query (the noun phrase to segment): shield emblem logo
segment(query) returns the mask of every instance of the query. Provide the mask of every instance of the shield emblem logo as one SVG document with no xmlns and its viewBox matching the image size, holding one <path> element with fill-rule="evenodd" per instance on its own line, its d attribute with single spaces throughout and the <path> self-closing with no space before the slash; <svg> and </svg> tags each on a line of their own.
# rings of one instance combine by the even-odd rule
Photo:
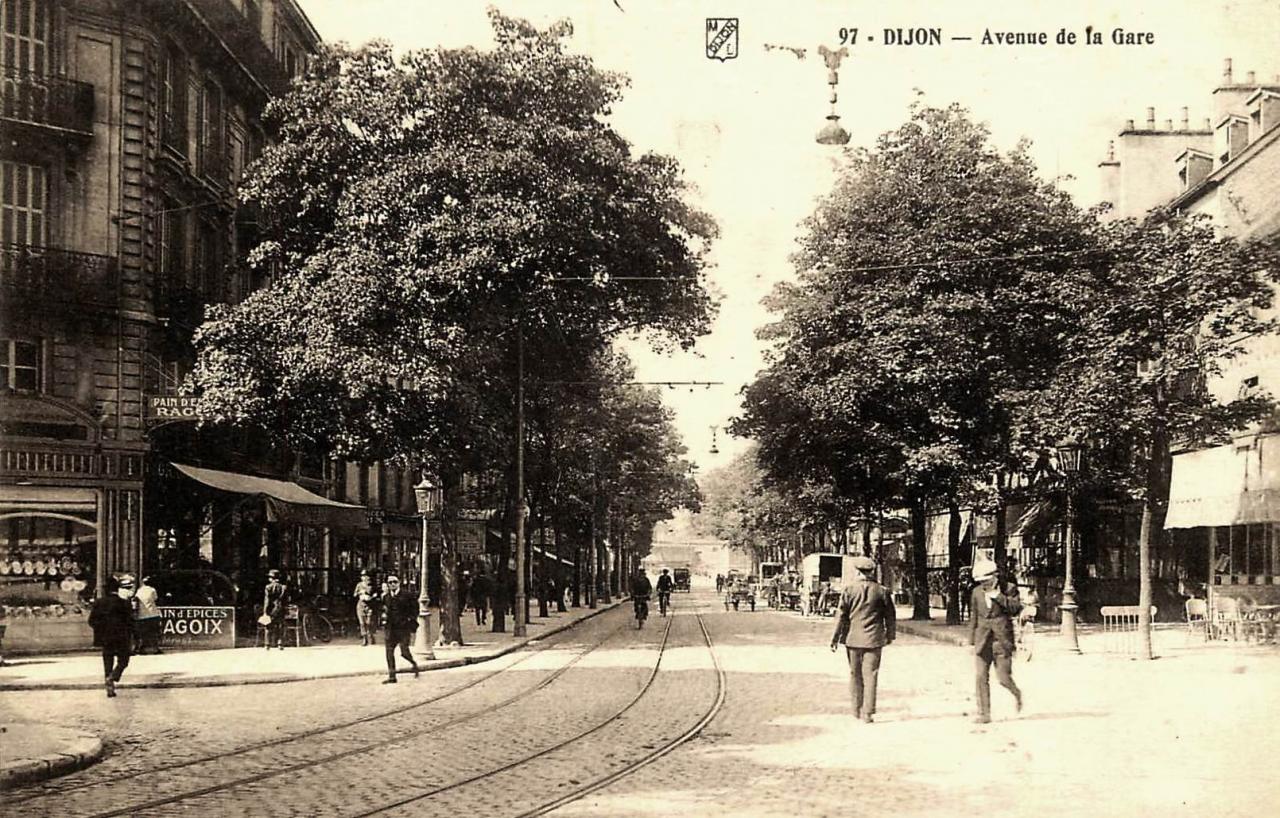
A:
<svg viewBox="0 0 1280 818">
<path fill-rule="evenodd" d="M 739 33 L 739 25 L 738 18 L 706 18 L 706 54 L 709 59 L 717 59 L 723 62 L 738 57 Z"/>
</svg>

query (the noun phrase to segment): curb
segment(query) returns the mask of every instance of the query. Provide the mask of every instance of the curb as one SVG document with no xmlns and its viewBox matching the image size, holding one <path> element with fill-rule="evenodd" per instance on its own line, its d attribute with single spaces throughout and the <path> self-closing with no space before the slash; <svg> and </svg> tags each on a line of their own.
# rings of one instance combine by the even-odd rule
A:
<svg viewBox="0 0 1280 818">
<path fill-rule="evenodd" d="M 0 790 L 6 790 L 22 785 L 33 783 L 68 774 L 92 765 L 103 757 L 104 745 L 99 737 L 81 733 L 78 738 L 72 741 L 64 751 L 36 758 L 23 758 L 0 763 Z"/>
<path fill-rule="evenodd" d="M 304 675 L 292 674 L 251 678 L 219 677 L 215 676 L 118 684 L 118 689 L 169 689 L 223 687 L 296 682 L 385 675 L 385 668 Z M 527 636 L 495 650 L 483 654 L 422 662 L 422 671 L 427 672 L 460 667 L 490 661 L 521 649 L 536 640 L 541 640 L 560 633 L 619 606 L 623 600 L 617 600 L 606 605 L 602 604 L 596 609 L 570 622 L 563 623 L 535 636 Z M 0 691 L 97 690 L 102 688 L 102 682 L 51 682 L 30 684 L 0 683 Z"/>
<path fill-rule="evenodd" d="M 941 643 L 966 647 L 970 647 L 968 637 L 959 633 L 953 633 L 941 631 L 938 626 L 933 626 L 911 620 L 898 620 L 896 626 L 899 632 Z M 960 627 L 958 626 L 941 626 L 945 627 Z"/>
</svg>

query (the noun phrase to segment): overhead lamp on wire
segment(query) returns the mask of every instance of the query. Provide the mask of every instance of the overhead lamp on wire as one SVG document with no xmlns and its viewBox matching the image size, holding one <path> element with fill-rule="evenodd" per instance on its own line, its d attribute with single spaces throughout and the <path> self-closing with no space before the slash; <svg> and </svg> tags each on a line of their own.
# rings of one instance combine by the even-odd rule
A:
<svg viewBox="0 0 1280 818">
<path fill-rule="evenodd" d="M 719 454 L 719 450 L 717 444 L 717 434 L 718 426 L 712 425 L 710 428 L 712 432 L 712 442 L 709 451 L 710 454 Z"/>
<path fill-rule="evenodd" d="M 838 97 L 836 89 L 838 82 L 838 70 L 843 58 L 848 56 L 848 49 L 844 47 L 834 50 L 819 45 L 818 52 L 822 57 L 828 69 L 828 83 L 830 87 L 830 98 L 831 110 L 826 118 L 828 123 L 820 129 L 815 139 L 821 145 L 842 146 L 848 144 L 851 137 L 849 132 L 840 125 L 839 118 L 835 107 Z"/>
</svg>

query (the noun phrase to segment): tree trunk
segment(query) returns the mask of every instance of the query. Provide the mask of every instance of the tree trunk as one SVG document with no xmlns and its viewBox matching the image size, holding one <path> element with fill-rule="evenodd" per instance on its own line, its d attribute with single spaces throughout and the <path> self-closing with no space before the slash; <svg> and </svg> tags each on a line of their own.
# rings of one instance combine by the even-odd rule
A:
<svg viewBox="0 0 1280 818">
<path fill-rule="evenodd" d="M 555 569 L 548 557 L 546 537 L 545 521 L 540 509 L 539 514 L 539 536 L 541 555 L 540 563 L 541 569 L 538 573 L 539 581 L 534 589 L 537 593 L 539 602 L 538 609 L 540 618 L 545 618 L 549 615 L 546 589 L 548 588 L 549 572 Z"/>
<path fill-rule="evenodd" d="M 1007 544 L 1007 515 L 1006 506 L 1007 502 L 1004 492 L 1004 475 L 997 475 L 997 504 L 995 524 L 995 534 L 993 546 L 993 554 L 994 560 L 1000 571 L 1002 580 L 1009 581 L 1014 579 L 1011 571 L 1006 571 L 1008 561 Z"/>
<path fill-rule="evenodd" d="M 948 625 L 960 625 L 960 594 L 962 590 L 959 586 L 959 570 L 962 557 L 960 550 L 960 540 L 962 521 L 960 510 L 955 501 L 951 500 L 949 504 L 948 539 L 947 593 L 946 606 L 946 621 Z"/>
<path fill-rule="evenodd" d="M 597 609 L 597 552 L 598 530 L 598 518 L 596 497 L 593 492 L 591 507 L 590 529 L 589 531 L 590 543 L 584 555 L 588 574 L 586 588 L 587 603 L 590 609 Z"/>
<path fill-rule="evenodd" d="M 913 577 L 915 588 L 913 595 L 913 621 L 927 621 L 931 619 L 929 601 L 925 505 L 921 499 L 911 502 L 910 515 L 912 530 L 912 549 Z"/>
<path fill-rule="evenodd" d="M 1150 609 L 1152 602 L 1151 568 L 1153 547 L 1157 538 L 1162 535 L 1169 488 L 1167 464 L 1169 460 L 1167 430 L 1165 425 L 1163 391 L 1158 380 L 1155 387 L 1155 408 L 1149 457 L 1139 545 L 1139 598 L 1138 603 L 1139 659 L 1149 660 L 1154 658 Z"/>
<path fill-rule="evenodd" d="M 862 556 L 868 557 L 872 556 L 871 532 L 872 522 L 871 511 L 869 507 L 864 509 L 862 528 Z"/>
<path fill-rule="evenodd" d="M 460 608 L 458 594 L 458 564 L 456 534 L 457 506 L 457 493 L 460 483 L 459 474 L 448 469 L 442 476 L 442 492 L 441 524 L 443 544 L 441 559 L 442 596 L 440 602 L 440 619 L 438 645 L 463 645 L 460 621 Z"/>
<path fill-rule="evenodd" d="M 555 565 L 556 575 L 558 579 L 555 603 L 557 613 L 566 613 L 566 607 L 564 601 L 564 594 L 565 582 L 561 579 L 564 575 L 563 566 L 561 562 L 562 548 L 561 527 L 559 517 L 553 513 L 553 534 L 555 554 Z"/>
</svg>

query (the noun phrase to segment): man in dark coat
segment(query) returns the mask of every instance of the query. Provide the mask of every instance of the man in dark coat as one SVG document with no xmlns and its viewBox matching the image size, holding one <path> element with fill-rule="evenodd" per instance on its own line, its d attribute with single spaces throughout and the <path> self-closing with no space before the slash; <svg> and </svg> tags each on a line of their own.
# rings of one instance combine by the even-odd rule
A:
<svg viewBox="0 0 1280 818">
<path fill-rule="evenodd" d="M 474 610 L 476 624 L 481 625 L 487 623 L 487 612 L 489 604 L 490 589 L 491 583 L 487 574 L 481 569 L 477 573 L 472 581 L 469 591 L 470 603 Z"/>
<path fill-rule="evenodd" d="M 857 574 L 844 588 L 841 595 L 831 647 L 833 652 L 841 642 L 845 643 L 850 671 L 851 698 L 855 716 L 868 723 L 872 723 L 876 707 L 878 676 L 882 648 L 896 639 L 896 612 L 889 591 L 874 580 L 875 562 L 868 557 L 857 557 L 852 561 Z"/>
<path fill-rule="evenodd" d="M 134 626 L 132 598 L 135 592 L 133 576 L 125 575 L 115 582 L 109 592 L 95 601 L 90 613 L 89 624 L 94 633 L 94 644 L 101 647 L 105 679 L 106 695 L 111 698 L 116 696 L 115 684 L 119 682 L 130 661 Z"/>
<path fill-rule="evenodd" d="M 384 685 L 397 683 L 396 652 L 398 646 L 401 655 L 412 664 L 415 679 L 419 674 L 420 670 L 410 650 L 410 643 L 418 626 L 418 602 L 407 592 L 402 589 L 398 577 L 393 575 L 387 577 L 386 582 L 388 589 L 383 601 L 387 632 L 384 640 L 388 673 L 388 678 L 383 681 Z"/>
<path fill-rule="evenodd" d="M 978 583 L 973 589 L 970 602 L 971 620 L 971 642 L 975 650 L 976 694 L 979 712 L 974 720 L 978 723 L 990 723 L 991 717 L 989 678 L 990 668 L 994 663 L 998 682 L 1014 695 L 1016 709 L 1020 712 L 1023 704 L 1022 694 L 1012 677 L 1012 660 L 1014 653 L 1014 621 L 1022 607 L 1017 595 L 1005 593 L 1000 587 L 995 564 L 989 561 L 981 561 L 973 566 L 973 580 Z"/>
<path fill-rule="evenodd" d="M 264 647 L 269 648 L 273 645 L 283 649 L 287 610 L 290 599 L 288 586 L 282 582 L 281 572 L 277 569 L 271 569 L 268 573 L 268 582 L 264 590 L 263 613 L 270 618 Z"/>
</svg>

